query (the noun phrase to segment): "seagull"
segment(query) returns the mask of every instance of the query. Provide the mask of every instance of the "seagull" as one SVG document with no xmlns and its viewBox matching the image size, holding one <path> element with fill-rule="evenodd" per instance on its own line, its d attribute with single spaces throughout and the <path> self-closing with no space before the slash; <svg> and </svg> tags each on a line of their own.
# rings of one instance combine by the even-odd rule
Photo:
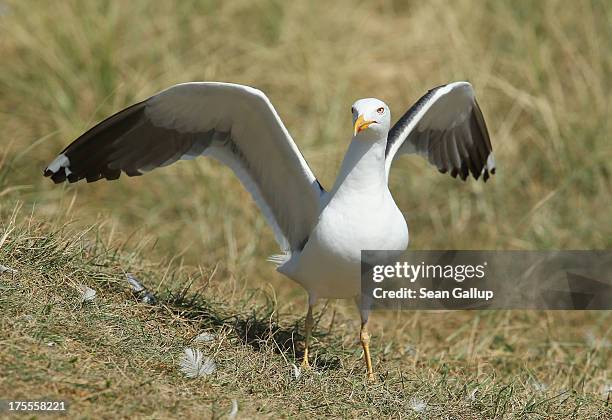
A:
<svg viewBox="0 0 612 420">
<path fill-rule="evenodd" d="M 394 159 L 405 154 L 416 154 L 425 158 L 440 171 L 465 180 L 469 176 L 486 181 L 496 171 L 490 138 L 471 83 L 460 81 L 436 87 L 428 91 L 392 126 L 390 109 L 383 101 L 373 98 L 357 100 L 351 107 L 353 125 L 352 138 L 335 182 L 329 191 L 324 189 L 303 157 L 267 96 L 260 90 L 244 85 L 215 82 L 193 82 L 174 85 L 109 117 L 86 132 L 65 148 L 45 169 L 44 174 L 56 183 L 118 179 L 123 172 L 129 176 L 139 176 L 154 169 L 201 156 L 208 156 L 228 166 L 251 195 L 272 229 L 281 251 L 268 259 L 277 265 L 277 271 L 301 285 L 308 292 L 308 308 L 305 320 L 305 342 L 302 366 L 308 369 L 313 320 L 313 307 L 320 298 L 360 299 L 360 278 L 361 251 L 374 249 L 404 251 L 409 243 L 408 227 L 388 188 L 389 172 Z M 361 309 L 360 341 L 362 345 L 368 379 L 374 380 L 370 351 L 370 335 L 367 328 L 369 310 Z"/>
</svg>

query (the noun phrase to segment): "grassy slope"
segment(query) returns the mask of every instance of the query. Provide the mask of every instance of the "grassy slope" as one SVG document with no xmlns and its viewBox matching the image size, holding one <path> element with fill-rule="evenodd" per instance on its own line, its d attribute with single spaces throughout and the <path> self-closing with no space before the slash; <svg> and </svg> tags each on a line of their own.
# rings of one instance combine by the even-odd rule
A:
<svg viewBox="0 0 612 420">
<path fill-rule="evenodd" d="M 533 411 L 543 416 L 600 414 L 609 408 L 602 390 L 610 381 L 608 313 L 519 312 L 379 314 L 372 319 L 377 369 L 386 379 L 367 389 L 362 380 L 354 310 L 338 303 L 323 309 L 317 353 L 327 367 L 297 381 L 291 379 L 292 346 L 282 355 L 265 332 L 269 317 L 282 323 L 275 340 L 284 344 L 303 313 L 303 292 L 278 276 L 263 259 L 275 250 L 274 240 L 259 214 L 230 172 L 206 160 L 177 164 L 147 177 L 55 188 L 40 176 L 41 169 L 72 137 L 113 111 L 178 81 L 223 80 L 256 85 L 267 92 L 323 184 L 330 187 L 350 133 L 350 104 L 358 97 L 375 95 L 387 101 L 396 116 L 429 87 L 455 79 L 469 79 L 475 86 L 491 132 L 500 170 L 491 184 L 461 183 L 440 175 L 418 159 L 405 159 L 392 170 L 391 188 L 411 227 L 411 246 L 417 249 L 453 248 L 516 249 L 611 248 L 610 124 L 612 12 L 605 1 L 475 2 L 368 2 L 185 1 L 176 6 L 166 2 L 23 2 L 11 0 L 0 6 L 0 127 L 0 263 L 20 269 L 18 276 L 0 275 L 1 367 L 8 366 L 9 375 L 0 375 L 0 396 L 63 395 L 79 403 L 79 412 L 91 416 L 117 409 L 122 413 L 161 416 L 167 404 L 173 413 L 228 412 L 230 399 L 237 398 L 242 414 L 414 415 L 408 405 L 413 396 L 429 402 L 429 412 L 479 417 Z M 182 350 L 202 328 L 211 328 L 222 338 L 204 349 L 219 362 L 218 373 L 208 380 L 187 381 L 175 367 Z M 124 283 L 123 271 L 134 271 L 167 298 L 161 307 L 149 308 L 133 300 Z M 206 316 L 199 305 L 181 310 L 172 296 L 192 281 L 191 293 L 201 291 Z M 80 306 L 75 286 L 84 283 L 99 291 L 93 305 Z M 249 299 L 251 289 L 265 290 L 278 304 L 267 303 L 262 292 Z M 550 386 L 544 394 L 534 390 L 534 379 Z M 465 401 L 465 395 L 477 387 L 476 402 Z M 258 333 L 243 339 L 246 326 Z M 247 310 L 259 301 L 255 315 Z"/>
<path fill-rule="evenodd" d="M 484 312 L 475 314 L 418 313 L 397 320 L 398 332 L 377 338 L 374 351 L 379 382 L 368 386 L 355 339 L 356 321 L 327 310 L 319 319 L 314 371 L 295 379 L 291 363 L 299 360 L 301 347 L 296 315 L 280 314 L 266 295 L 235 291 L 234 286 L 213 281 L 220 273 L 176 269 L 146 263 L 137 252 L 118 251 L 103 244 L 104 234 L 77 234 L 68 227 L 55 228 L 30 221 L 20 226 L 10 225 L 11 234 L 0 250 L 0 259 L 20 272 L 0 275 L 1 364 L 0 396 L 18 399 L 37 397 L 68 399 L 75 413 L 95 417 L 107 415 L 164 417 L 226 415 L 234 398 L 238 401 L 240 415 L 361 417 L 370 416 L 419 417 L 411 408 L 413 398 L 426 402 L 431 417 L 450 415 L 471 418 L 532 415 L 553 418 L 560 416 L 603 417 L 611 412 L 603 390 L 609 364 L 609 343 L 599 339 L 610 321 L 607 313 Z M 182 377 L 177 363 L 185 346 L 197 347 L 216 361 L 218 369 L 211 377 L 193 380 Z M 161 299 L 153 307 L 139 302 L 128 289 L 123 272 L 134 270 Z M 94 301 L 81 304 L 78 285 L 87 285 L 98 291 Z M 213 333 L 214 341 L 194 344 L 193 338 L 201 331 Z M 589 334 L 585 336 L 583 325 L 589 325 Z"/>
</svg>

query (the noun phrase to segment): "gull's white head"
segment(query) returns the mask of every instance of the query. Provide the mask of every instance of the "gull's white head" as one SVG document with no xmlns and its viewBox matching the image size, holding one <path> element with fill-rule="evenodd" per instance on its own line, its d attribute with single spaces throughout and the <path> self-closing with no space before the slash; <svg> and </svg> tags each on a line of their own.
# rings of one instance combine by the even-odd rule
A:
<svg viewBox="0 0 612 420">
<path fill-rule="evenodd" d="M 386 137 L 390 129 L 391 121 L 391 115 L 389 107 L 385 103 L 378 99 L 374 98 L 358 99 L 352 106 L 351 111 L 352 111 L 354 130 L 354 138 L 377 140 Z"/>
</svg>

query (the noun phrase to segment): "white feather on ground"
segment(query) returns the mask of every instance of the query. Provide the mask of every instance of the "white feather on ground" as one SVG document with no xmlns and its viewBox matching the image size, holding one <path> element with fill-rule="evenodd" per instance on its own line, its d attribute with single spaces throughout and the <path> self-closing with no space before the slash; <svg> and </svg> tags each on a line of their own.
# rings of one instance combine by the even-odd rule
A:
<svg viewBox="0 0 612 420">
<path fill-rule="evenodd" d="M 126 273 L 126 278 L 133 291 L 137 293 L 142 291 L 146 289 L 132 273 Z"/>
<path fill-rule="evenodd" d="M 93 301 L 96 296 L 96 291 L 93 289 L 89 287 L 84 285 L 79 285 L 79 289 L 81 293 L 81 302 L 86 302 Z"/>
<path fill-rule="evenodd" d="M 291 366 L 292 366 L 294 379 L 298 379 L 301 375 L 301 370 L 296 364 L 292 363 Z"/>
<path fill-rule="evenodd" d="M 7 273 L 16 274 L 18 271 L 9 267 L 5 266 L 1 264 L 0 265 L 0 274 L 7 272 Z"/>
<path fill-rule="evenodd" d="M 206 343 L 214 341 L 215 337 L 214 335 L 206 331 L 199 334 L 199 335 L 195 337 L 194 341 L 197 342 Z"/>
<path fill-rule="evenodd" d="M 233 399 L 231 402 L 231 410 L 228 414 L 228 419 L 232 419 L 236 418 L 238 411 L 238 403 L 236 399 Z"/>
<path fill-rule="evenodd" d="M 138 297 L 141 302 L 152 305 L 156 304 L 157 299 L 153 293 L 149 290 L 131 273 L 126 273 L 126 278 L 135 296 Z"/>
<path fill-rule="evenodd" d="M 531 384 L 535 391 L 544 393 L 545 392 L 548 390 L 548 385 L 535 379 L 534 378 L 531 382 Z"/>
<path fill-rule="evenodd" d="M 478 392 L 478 388 L 474 388 L 474 389 L 470 391 L 470 392 L 466 397 L 467 400 L 472 402 L 476 401 L 476 393 Z"/>
<path fill-rule="evenodd" d="M 420 413 L 424 412 L 427 408 L 427 403 L 420 399 L 416 397 L 415 397 L 410 400 L 409 404 L 411 409 L 416 412 Z"/>
<path fill-rule="evenodd" d="M 184 354 L 179 363 L 181 370 L 186 377 L 191 378 L 195 378 L 206 375 L 212 374 L 216 369 L 216 364 L 211 358 L 205 357 L 199 349 L 185 348 Z"/>
</svg>

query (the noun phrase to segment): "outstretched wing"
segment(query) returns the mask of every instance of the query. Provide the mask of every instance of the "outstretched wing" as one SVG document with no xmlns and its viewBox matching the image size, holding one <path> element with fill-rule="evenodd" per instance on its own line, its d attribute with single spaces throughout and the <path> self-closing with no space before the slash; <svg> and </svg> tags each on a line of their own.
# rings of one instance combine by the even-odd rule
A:
<svg viewBox="0 0 612 420">
<path fill-rule="evenodd" d="M 431 89 L 412 106 L 398 121 L 389 132 L 386 150 L 386 170 L 388 175 L 393 160 L 400 155 L 416 153 L 424 157 L 442 173 L 450 172 L 453 177 L 460 176 L 464 181 L 470 172 L 475 179 L 481 177 L 486 182 L 490 175 L 495 173 L 495 164 L 490 139 L 482 113 L 476 101 L 472 86 L 467 82 L 456 82 Z"/>
<path fill-rule="evenodd" d="M 322 189 L 269 100 L 261 91 L 243 85 L 212 83 L 186 83 L 173 86 L 144 101 L 131 106 L 106 119 L 82 135 L 66 148 L 46 169 L 44 174 L 57 183 L 65 181 L 74 182 L 84 179 L 91 182 L 104 178 L 111 180 L 119 178 L 121 171 L 133 177 L 182 159 L 192 159 L 200 155 L 211 156 L 230 167 L 253 197 L 275 232 L 276 239 L 284 251 L 302 249 L 317 220 Z"/>
</svg>

